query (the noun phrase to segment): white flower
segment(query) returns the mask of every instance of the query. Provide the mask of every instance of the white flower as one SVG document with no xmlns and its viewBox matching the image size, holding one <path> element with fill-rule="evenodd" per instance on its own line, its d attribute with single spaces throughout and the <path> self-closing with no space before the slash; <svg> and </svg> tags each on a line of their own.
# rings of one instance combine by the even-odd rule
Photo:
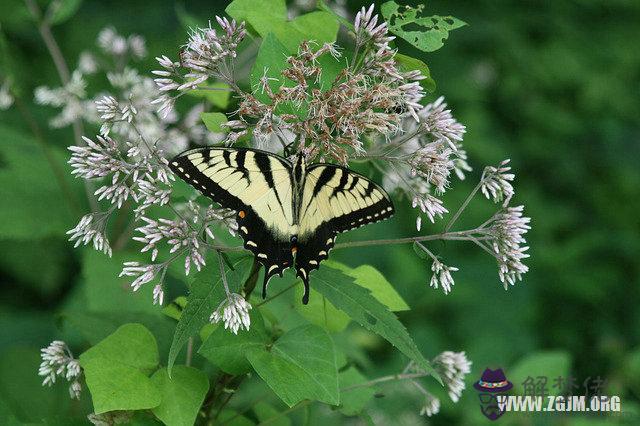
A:
<svg viewBox="0 0 640 426">
<path fill-rule="evenodd" d="M 514 189 L 510 182 L 512 182 L 515 178 L 515 174 L 508 172 L 512 169 L 508 165 L 510 160 L 507 159 L 502 161 L 498 167 L 491 166 L 487 166 L 484 171 L 481 183 L 481 190 L 487 199 L 492 199 L 496 203 L 500 202 L 504 200 L 504 205 L 508 204 L 509 200 L 514 196 Z"/>
<path fill-rule="evenodd" d="M 223 321 L 225 329 L 228 329 L 236 335 L 240 329 L 250 330 L 250 320 L 249 311 L 253 307 L 243 297 L 235 293 L 230 293 L 225 300 L 223 300 L 215 311 L 211 315 L 209 320 L 213 323 Z"/>
<path fill-rule="evenodd" d="M 440 218 L 449 211 L 444 206 L 442 200 L 430 194 L 426 193 L 424 194 L 414 196 L 412 203 L 413 208 L 419 207 L 422 212 L 426 214 L 431 223 L 434 223 L 436 217 Z M 420 231 L 421 217 L 418 215 L 417 226 L 417 230 Z"/>
<path fill-rule="evenodd" d="M 439 399 L 428 392 L 425 392 L 425 401 L 420 411 L 420 415 L 425 415 L 429 417 L 439 413 L 441 404 Z"/>
<path fill-rule="evenodd" d="M 103 252 L 111 257 L 112 253 L 108 238 L 105 233 L 106 225 L 111 212 L 104 212 L 91 213 L 83 216 L 77 225 L 66 233 L 69 237 L 69 241 L 73 242 L 75 240 L 74 248 L 82 244 L 86 246 L 89 242 L 93 242 L 94 249 Z"/>
<path fill-rule="evenodd" d="M 446 295 L 451 291 L 451 287 L 455 284 L 451 272 L 458 271 L 459 268 L 447 266 L 435 258 L 431 267 L 433 274 L 430 281 L 430 287 L 437 289 L 439 285 L 443 290 Z"/>
<path fill-rule="evenodd" d="M 522 275 L 528 271 L 528 267 L 521 262 L 530 256 L 526 252 L 530 247 L 523 245 L 527 243 L 524 236 L 530 228 L 529 224 L 531 219 L 523 216 L 524 205 L 514 207 L 509 207 L 502 210 L 494 215 L 488 225 L 489 233 L 493 236 L 492 247 L 499 266 L 499 276 L 506 290 L 509 285 L 514 285 L 517 280 L 522 280 Z"/>
<path fill-rule="evenodd" d="M 448 394 L 453 402 L 458 402 L 462 392 L 465 388 L 464 377 L 471 372 L 471 363 L 466 357 L 465 352 L 459 352 L 445 351 L 438 355 L 432 362 L 433 366 L 440 375 L 444 383 L 448 390 Z"/>
<path fill-rule="evenodd" d="M 6 80 L 0 87 L 0 110 L 6 110 L 14 103 L 14 98 L 9 89 L 9 86 Z"/>
<path fill-rule="evenodd" d="M 427 104 L 417 112 L 420 124 L 434 139 L 446 142 L 454 152 L 458 149 L 456 143 L 462 141 L 466 128 L 451 115 L 451 110 L 447 109 L 447 105 L 444 101 L 444 97 L 440 96 L 435 102 Z"/>
<path fill-rule="evenodd" d="M 94 55 L 89 52 L 81 52 L 78 63 L 78 69 L 84 74 L 94 74 L 98 69 L 98 64 Z"/>
<path fill-rule="evenodd" d="M 162 285 L 163 284 L 158 284 L 154 287 L 153 292 L 153 304 L 163 305 L 164 297 L 164 291 Z"/>
<path fill-rule="evenodd" d="M 79 399 L 81 388 L 79 381 L 82 374 L 82 370 L 77 359 L 74 358 L 65 342 L 57 340 L 41 350 L 41 355 L 42 361 L 39 368 L 38 374 L 44 377 L 43 386 L 50 386 L 55 383 L 57 377 L 65 378 L 70 383 L 69 392 L 71 398 Z"/>
<path fill-rule="evenodd" d="M 124 262 L 123 269 L 119 275 L 119 277 L 126 276 L 135 276 L 136 278 L 131 284 L 133 291 L 137 291 L 143 285 L 153 280 L 163 265 L 154 264 L 142 265 L 138 262 Z"/>
</svg>

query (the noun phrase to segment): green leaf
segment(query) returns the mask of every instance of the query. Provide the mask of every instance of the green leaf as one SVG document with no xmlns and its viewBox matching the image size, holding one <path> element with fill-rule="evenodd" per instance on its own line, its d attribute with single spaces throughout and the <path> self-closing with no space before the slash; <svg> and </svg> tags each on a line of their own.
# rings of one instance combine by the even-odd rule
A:
<svg viewBox="0 0 640 426">
<path fill-rule="evenodd" d="M 287 19 L 287 10 L 285 0 L 235 0 L 229 4 L 225 10 L 227 14 L 239 22 L 246 21 L 257 33 L 263 37 L 275 27 L 283 24 Z"/>
<path fill-rule="evenodd" d="M 286 333 L 270 348 L 252 348 L 247 351 L 247 358 L 257 373 L 286 404 L 291 407 L 303 400 L 308 399 L 319 401 L 334 405 L 339 404 L 338 377 L 335 352 L 332 340 L 326 331 L 316 325 L 306 325 L 291 330 Z"/>
<path fill-rule="evenodd" d="M 51 23 L 54 25 L 60 24 L 66 21 L 75 15 L 82 4 L 82 0 L 61 0 L 57 2 L 50 2 L 50 8 L 55 7 L 51 20 Z"/>
<path fill-rule="evenodd" d="M 552 386 L 553 380 L 560 376 L 566 378 L 569 376 L 571 364 L 571 358 L 570 354 L 564 351 L 539 351 L 526 356 L 518 361 L 507 373 L 507 378 L 514 384 L 514 394 L 524 394 L 523 383 L 528 377 L 532 377 L 536 382 L 539 375 L 547 377 L 549 394 L 554 395 L 560 394 L 563 390 Z"/>
<path fill-rule="evenodd" d="M 2 187 L 2 201 L 0 205 L 0 238 L 21 239 L 30 239 L 54 236 L 65 236 L 66 231 L 71 228 L 78 219 L 72 212 L 69 205 L 69 198 L 78 200 L 78 181 L 74 181 L 68 174 L 65 154 L 53 147 L 48 148 L 49 156 L 45 155 L 45 150 L 32 138 L 24 135 L 4 125 L 0 125 L 0 187 Z"/>
<path fill-rule="evenodd" d="M 320 10 L 329 13 L 333 15 L 335 19 L 351 31 L 356 31 L 353 23 L 335 12 L 332 8 L 327 5 L 324 0 L 318 0 L 316 6 Z"/>
<path fill-rule="evenodd" d="M 226 115 L 222 113 L 217 112 L 209 113 L 201 113 L 201 118 L 208 130 L 214 133 L 219 133 L 227 131 L 222 129 L 221 124 L 228 122 Z"/>
<path fill-rule="evenodd" d="M 175 320 L 179 320 L 182 314 L 182 312 L 186 306 L 187 298 L 184 296 L 180 296 L 164 307 L 162 309 L 162 313 L 167 316 Z"/>
<path fill-rule="evenodd" d="M 459 19 L 450 16 L 440 16 L 436 15 L 427 17 L 418 16 L 424 8 L 424 5 L 419 5 L 415 8 L 408 6 L 401 6 L 393 1 L 388 1 L 381 6 L 381 11 L 389 26 L 389 30 L 422 51 L 431 52 L 439 49 L 444 44 L 444 40 L 448 38 L 449 31 L 459 28 L 467 24 Z"/>
<path fill-rule="evenodd" d="M 253 410 L 257 418 L 260 422 L 264 422 L 269 420 L 273 418 L 277 418 L 275 420 L 271 420 L 268 424 L 275 426 L 291 426 L 291 421 L 286 415 L 282 415 L 280 411 L 279 411 L 269 404 L 265 402 L 260 402 L 254 405 Z"/>
<path fill-rule="evenodd" d="M 339 26 L 338 22 L 333 15 L 322 11 L 315 11 L 297 17 L 291 21 L 275 26 L 269 30 L 275 33 L 279 39 L 291 54 L 297 53 L 300 43 L 306 40 L 313 40 L 320 46 L 326 43 L 330 43 L 335 42 Z"/>
<path fill-rule="evenodd" d="M 269 80 L 268 84 L 272 91 L 277 91 L 280 85 L 287 82 L 290 87 L 294 83 L 290 81 L 285 81 L 281 73 L 287 66 L 286 58 L 289 54 L 286 48 L 272 32 L 266 34 L 261 44 L 253 66 L 250 73 L 250 82 L 252 90 L 259 87 L 261 78 L 265 75 L 271 79 L 276 79 L 279 81 Z M 254 94 L 258 100 L 264 103 L 270 103 L 268 95 L 259 90 Z"/>
<path fill-rule="evenodd" d="M 420 71 L 422 75 L 427 78 L 420 80 L 420 84 L 424 90 L 430 93 L 434 92 L 436 88 L 436 84 L 435 80 L 431 77 L 430 70 L 426 64 L 422 61 L 418 59 L 402 54 L 396 53 L 395 58 L 396 61 L 400 67 L 401 70 L 405 72 L 416 70 Z"/>
<path fill-rule="evenodd" d="M 204 400 L 209 388 L 209 382 L 206 374 L 199 370 L 191 367 L 183 366 L 176 366 L 173 370 L 171 378 L 169 376 L 165 367 L 157 372 L 151 377 L 152 383 L 161 391 L 161 404 L 151 411 L 164 423 L 169 426 L 189 426 L 194 424 L 199 410 Z"/>
<path fill-rule="evenodd" d="M 420 352 L 405 328 L 395 315 L 391 312 L 373 296 L 369 290 L 355 284 L 354 279 L 340 271 L 324 265 L 314 275 L 313 279 L 314 287 L 328 299 L 332 304 L 346 313 L 365 328 L 378 334 L 391 343 L 423 369 L 439 380 L 440 378 Z"/>
<path fill-rule="evenodd" d="M 188 95 L 200 98 L 204 98 L 216 107 L 223 110 L 228 107 L 231 91 L 227 84 L 220 82 L 216 82 L 209 84 L 205 83 L 201 86 L 206 86 L 209 88 L 221 89 L 222 90 L 196 89 L 186 92 Z"/>
<path fill-rule="evenodd" d="M 232 333 L 223 327 L 217 327 L 204 342 L 198 352 L 212 363 L 228 374 L 238 375 L 246 373 L 251 370 L 251 366 L 246 359 L 245 355 L 248 350 L 252 348 L 259 347 L 263 348 L 269 341 L 269 337 L 267 334 L 261 314 L 256 310 L 250 311 L 251 322 L 251 326 L 249 330 L 240 330 L 237 335 Z"/>
<path fill-rule="evenodd" d="M 182 312 L 180 319 L 176 327 L 168 358 L 168 371 L 171 376 L 171 370 L 180 351 L 184 345 L 191 336 L 197 335 L 201 328 L 208 323 L 211 313 L 219 306 L 220 302 L 224 299 L 225 295 L 217 260 L 214 256 L 207 260 L 207 265 L 201 271 L 196 274 L 188 296 L 186 306 Z M 238 283 L 232 281 L 236 275 L 228 273 L 227 278 L 229 283 L 232 288 L 237 288 Z M 236 263 L 236 267 L 243 259 Z"/>
<path fill-rule="evenodd" d="M 219 424 L 227 426 L 252 426 L 256 424 L 246 417 L 241 415 L 237 411 L 230 409 L 224 408 L 218 416 Z"/>
<path fill-rule="evenodd" d="M 386 306 L 393 312 L 410 310 L 410 308 L 385 277 L 376 269 L 370 265 L 362 265 L 356 268 L 352 268 L 340 263 L 333 261 L 328 261 L 324 264 L 343 272 L 347 275 L 355 279 L 355 283 L 370 290 L 372 295 L 380 302 Z"/>
<path fill-rule="evenodd" d="M 368 381 L 355 367 L 351 367 L 346 370 L 341 372 L 339 376 L 339 380 L 341 391 L 341 404 L 339 409 L 344 415 L 353 416 L 359 414 L 375 395 L 375 390 L 371 387 L 360 387 L 348 389 L 351 386 L 361 384 Z"/>
<path fill-rule="evenodd" d="M 309 302 L 306 306 L 300 303 L 294 303 L 295 310 L 310 322 L 324 328 L 330 332 L 339 332 L 343 330 L 347 327 L 351 320 L 348 315 L 334 307 L 322 294 L 318 293 L 315 289 L 311 288 L 310 293 Z M 296 300 L 301 300 L 304 290 L 299 284 L 295 289 L 296 296 Z"/>
<path fill-rule="evenodd" d="M 156 342 L 152 334 L 143 326 L 139 324 L 125 324 L 108 337 L 82 354 L 80 358 L 80 363 L 84 370 L 87 385 L 92 397 L 94 409 L 97 414 L 115 410 L 131 410 L 148 409 L 158 406 L 161 401 L 161 395 L 147 375 L 158 367 L 159 357 Z"/>
</svg>

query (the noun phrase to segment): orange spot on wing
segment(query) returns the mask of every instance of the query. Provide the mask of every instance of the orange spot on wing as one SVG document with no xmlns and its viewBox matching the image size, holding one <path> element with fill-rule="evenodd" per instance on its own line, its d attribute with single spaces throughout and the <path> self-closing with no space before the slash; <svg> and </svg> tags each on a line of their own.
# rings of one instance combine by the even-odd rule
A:
<svg viewBox="0 0 640 426">
<path fill-rule="evenodd" d="M 244 218 L 246 216 L 245 212 L 241 210 L 242 211 L 239 211 L 238 215 L 240 218 Z"/>
</svg>

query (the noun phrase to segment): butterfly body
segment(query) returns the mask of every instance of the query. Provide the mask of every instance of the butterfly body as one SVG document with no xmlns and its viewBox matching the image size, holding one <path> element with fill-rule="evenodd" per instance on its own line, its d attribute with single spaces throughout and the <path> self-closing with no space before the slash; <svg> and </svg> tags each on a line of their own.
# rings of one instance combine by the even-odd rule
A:
<svg viewBox="0 0 640 426">
<path fill-rule="evenodd" d="M 319 267 L 320 262 L 326 259 L 334 245 L 337 234 L 363 225 L 388 218 L 394 213 L 393 204 L 382 188 L 365 177 L 343 167 L 330 164 L 307 164 L 304 155 L 298 155 L 293 163 L 282 157 L 260 150 L 245 148 L 201 148 L 184 152 L 170 162 L 170 167 L 177 175 L 223 207 L 229 208 L 237 212 L 238 230 L 244 241 L 244 247 L 252 252 L 256 258 L 265 268 L 263 292 L 265 298 L 269 279 L 276 274 L 281 275 L 286 268 L 295 267 L 297 275 L 303 280 L 305 287 L 303 303 L 307 304 L 309 295 L 309 273 Z"/>
</svg>

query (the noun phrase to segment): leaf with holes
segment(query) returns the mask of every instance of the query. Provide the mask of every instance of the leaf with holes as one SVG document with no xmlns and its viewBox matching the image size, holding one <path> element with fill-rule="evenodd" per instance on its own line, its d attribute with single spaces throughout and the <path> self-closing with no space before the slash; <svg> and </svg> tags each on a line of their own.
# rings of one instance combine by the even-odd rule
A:
<svg viewBox="0 0 640 426">
<path fill-rule="evenodd" d="M 422 51 L 431 52 L 439 49 L 444 44 L 444 40 L 448 38 L 449 31 L 459 28 L 467 24 L 459 19 L 449 16 L 417 16 L 422 13 L 424 5 L 419 5 L 415 8 L 408 6 L 401 6 L 393 1 L 385 2 L 381 7 L 381 11 L 388 24 L 389 30 Z"/>
</svg>

